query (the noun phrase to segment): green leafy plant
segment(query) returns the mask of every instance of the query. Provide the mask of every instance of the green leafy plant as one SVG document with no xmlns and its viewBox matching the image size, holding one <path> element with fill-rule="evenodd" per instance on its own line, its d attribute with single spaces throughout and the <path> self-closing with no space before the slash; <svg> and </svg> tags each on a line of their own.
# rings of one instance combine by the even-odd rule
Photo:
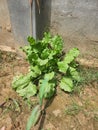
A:
<svg viewBox="0 0 98 130">
<path fill-rule="evenodd" d="M 30 127 L 27 127 L 27 130 L 30 130 L 31 122 L 29 121 L 33 120 L 32 123 L 34 126 L 36 123 L 37 119 L 40 116 L 38 116 L 41 111 L 38 110 L 41 109 L 43 104 L 43 100 L 46 98 L 51 98 L 54 94 L 56 90 L 56 86 L 60 86 L 60 88 L 66 92 L 72 92 L 74 88 L 74 83 L 79 81 L 80 79 L 79 75 L 77 71 L 77 62 L 76 64 L 75 59 L 79 54 L 79 50 L 76 48 L 71 49 L 65 56 L 65 53 L 63 51 L 63 45 L 64 43 L 62 39 L 59 35 L 53 36 L 49 33 L 45 33 L 43 39 L 41 40 L 36 40 L 32 37 L 28 37 L 28 39 L 29 45 L 28 45 L 21 49 L 26 53 L 27 59 L 30 65 L 28 74 L 26 75 L 22 75 L 14 78 L 12 85 L 13 89 L 15 89 L 17 93 L 25 99 L 27 99 L 36 94 L 38 95 L 39 99 L 39 106 L 35 107 L 33 111 L 31 112 L 36 116 L 31 116 L 28 122 L 27 126 L 30 126 Z M 33 117 L 38 117 L 36 118 Z"/>
</svg>

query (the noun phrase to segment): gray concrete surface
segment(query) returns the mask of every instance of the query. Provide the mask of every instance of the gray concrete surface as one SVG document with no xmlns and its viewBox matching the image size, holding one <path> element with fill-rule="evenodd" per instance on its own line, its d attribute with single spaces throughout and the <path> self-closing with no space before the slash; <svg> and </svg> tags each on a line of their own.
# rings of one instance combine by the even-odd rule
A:
<svg viewBox="0 0 98 130">
<path fill-rule="evenodd" d="M 27 36 L 30 35 L 30 9 L 28 0 L 8 0 L 7 3 L 8 1 L 8 6 L 10 14 L 11 23 L 12 27 L 12 30 L 16 39 L 21 42 L 20 43 L 20 44 L 23 43 L 25 44 Z"/>
<path fill-rule="evenodd" d="M 37 38 L 41 38 L 44 30 L 47 26 L 48 28 L 51 19 L 50 16 L 51 0 L 48 1 L 40 0 L 40 12 L 39 14 L 39 9 L 36 2 L 36 14 L 34 14 L 34 10 L 32 9 L 32 17 L 33 18 L 31 18 L 30 8 L 29 0 L 7 0 L 10 14 L 11 21 L 13 32 L 17 40 L 21 41 L 22 42 L 27 43 L 27 38 L 30 34 L 31 36 L 31 29 L 34 34 L 33 30 L 34 31 L 36 31 L 37 37 Z M 37 27 L 36 27 L 32 28 L 33 24 L 36 19 L 36 23 Z M 36 15 L 36 18 L 34 17 L 33 16 Z M 31 23 L 31 20 L 32 19 L 32 25 Z M 35 29 L 37 28 L 37 32 Z"/>
<path fill-rule="evenodd" d="M 88 38 L 92 40 L 98 41 L 98 0 L 61 0 L 63 1 L 57 0 L 53 0 L 52 3 L 51 24 L 52 22 L 53 27 L 55 27 L 59 33 L 65 33 L 66 36 L 70 36 L 76 34 L 74 33 L 78 33 L 80 35 L 84 35 Z"/>
<path fill-rule="evenodd" d="M 98 56 L 98 0 L 62 0 L 54 0 L 52 1 L 51 14 L 51 31 L 55 33 L 57 33 L 63 36 L 65 43 L 65 49 L 67 50 L 70 48 L 75 47 L 75 46 L 79 48 L 82 54 L 90 54 L 94 56 Z"/>
</svg>

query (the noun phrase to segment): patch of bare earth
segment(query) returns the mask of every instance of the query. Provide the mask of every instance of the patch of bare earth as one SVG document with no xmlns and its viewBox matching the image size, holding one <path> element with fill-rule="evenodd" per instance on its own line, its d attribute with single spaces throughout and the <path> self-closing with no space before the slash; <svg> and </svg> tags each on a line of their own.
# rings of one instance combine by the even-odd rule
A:
<svg viewBox="0 0 98 130">
<path fill-rule="evenodd" d="M 52 101 L 48 106 L 46 109 L 46 111 L 43 115 L 42 119 L 38 125 L 34 128 L 31 129 L 34 130 L 62 130 L 98 130 L 98 82 L 94 81 L 88 85 L 85 85 L 81 91 L 79 92 L 81 93 L 75 93 L 71 94 L 65 93 L 59 89 L 57 89 L 57 94 Z M 13 53 L 9 52 L 1 51 L 0 54 L 0 130 L 25 130 L 28 117 L 30 115 L 30 111 L 29 108 L 19 95 L 13 90 L 12 89 L 11 85 L 13 77 L 21 73 L 25 74 L 28 70 L 28 64 L 25 60 L 18 57 L 17 56 L 13 51 Z"/>
</svg>

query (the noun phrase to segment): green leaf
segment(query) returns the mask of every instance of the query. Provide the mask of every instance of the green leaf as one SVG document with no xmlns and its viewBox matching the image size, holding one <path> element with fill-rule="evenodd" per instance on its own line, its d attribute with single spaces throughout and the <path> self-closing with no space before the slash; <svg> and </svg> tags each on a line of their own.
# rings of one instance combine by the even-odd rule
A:
<svg viewBox="0 0 98 130">
<path fill-rule="evenodd" d="M 48 59 L 43 60 L 39 58 L 38 57 L 38 62 L 40 65 L 41 66 L 46 65 L 48 63 Z"/>
<path fill-rule="evenodd" d="M 17 89 L 21 89 L 28 85 L 30 81 L 31 73 L 28 73 L 28 74 L 24 76 L 25 75 L 22 75 L 14 77 L 13 81 L 12 82 L 12 88 L 16 90 Z"/>
<path fill-rule="evenodd" d="M 35 43 L 35 39 L 33 37 L 29 36 L 27 39 L 27 41 L 31 44 L 29 45 L 34 45 Z"/>
<path fill-rule="evenodd" d="M 50 59 L 48 60 L 53 59 L 53 57 L 55 54 L 56 53 L 52 50 L 48 48 L 45 48 L 41 54 L 41 58 L 44 59 Z"/>
<path fill-rule="evenodd" d="M 51 42 L 51 34 L 50 33 L 46 33 L 45 31 L 44 36 L 42 40 L 42 44 L 46 45 Z"/>
<path fill-rule="evenodd" d="M 31 48 L 30 46 L 23 46 L 25 47 L 21 47 L 20 49 L 27 54 L 28 54 L 28 53 Z"/>
<path fill-rule="evenodd" d="M 45 74 L 44 79 L 42 80 L 40 80 L 40 85 L 39 94 L 40 102 L 40 106 L 41 104 L 42 106 L 43 98 L 47 97 L 47 98 L 52 96 L 55 90 L 54 88 L 55 84 L 53 83 L 49 83 L 49 81 L 53 79 L 54 75 L 54 72 L 50 72 L 52 73 Z"/>
<path fill-rule="evenodd" d="M 66 55 L 64 59 L 65 64 L 70 64 L 79 54 L 79 50 L 76 48 L 74 48 L 70 50 Z"/>
<path fill-rule="evenodd" d="M 22 89 L 16 90 L 17 93 L 19 93 L 19 95 L 25 98 L 30 98 L 30 97 L 35 95 L 37 92 L 36 84 L 35 86 L 31 81 L 26 87 Z"/>
<path fill-rule="evenodd" d="M 59 62 L 57 63 L 58 65 L 59 71 L 63 73 L 66 73 L 68 69 L 69 65 L 68 67 L 68 63 L 67 65 L 64 61 Z"/>
<path fill-rule="evenodd" d="M 66 55 L 63 61 L 57 63 L 58 65 L 59 71 L 65 73 L 66 73 L 69 67 L 71 67 L 68 65 L 74 61 L 72 60 L 76 60 L 75 59 L 79 54 L 79 50 L 76 48 L 74 48 L 70 50 Z"/>
<path fill-rule="evenodd" d="M 36 77 L 41 74 L 41 70 L 40 70 L 39 66 L 35 65 L 37 66 L 30 66 L 30 70 L 32 71 L 32 77 Z"/>
<path fill-rule="evenodd" d="M 55 90 L 54 86 L 55 88 L 55 83 L 49 83 L 49 81 L 45 79 L 40 81 L 41 82 L 40 85 L 39 93 L 40 105 L 42 105 L 44 97 L 45 98 L 51 98 L 49 97 L 53 96 L 53 95 L 55 91 Z"/>
<path fill-rule="evenodd" d="M 27 123 L 26 130 L 30 130 L 32 126 L 34 126 L 36 123 L 40 115 L 40 106 L 38 104 L 32 111 L 32 112 L 29 118 Z"/>
<path fill-rule="evenodd" d="M 45 90 L 44 98 L 48 98 L 48 99 L 52 97 L 55 91 L 55 83 L 48 83 L 48 85 L 46 89 Z"/>
<path fill-rule="evenodd" d="M 45 74 L 44 78 L 48 81 L 53 79 L 54 77 L 54 72 L 50 72 L 52 73 Z"/>
<path fill-rule="evenodd" d="M 63 79 L 62 77 L 60 84 L 60 88 L 67 92 L 72 92 L 73 90 L 73 82 L 71 78 L 64 77 Z"/>
<path fill-rule="evenodd" d="M 57 55 L 57 53 L 61 53 L 63 46 L 63 41 L 61 37 L 62 36 L 57 35 L 53 37 L 52 38 L 50 44 L 52 48 L 55 52 Z"/>
<path fill-rule="evenodd" d="M 80 81 L 80 77 L 78 72 L 75 68 L 71 67 L 69 69 L 71 75 L 74 80 L 79 81 Z"/>
<path fill-rule="evenodd" d="M 40 83 L 39 96 L 40 101 L 40 105 L 42 105 L 45 92 L 46 87 L 48 86 L 48 82 L 45 78 L 44 80 L 41 80 Z"/>
</svg>

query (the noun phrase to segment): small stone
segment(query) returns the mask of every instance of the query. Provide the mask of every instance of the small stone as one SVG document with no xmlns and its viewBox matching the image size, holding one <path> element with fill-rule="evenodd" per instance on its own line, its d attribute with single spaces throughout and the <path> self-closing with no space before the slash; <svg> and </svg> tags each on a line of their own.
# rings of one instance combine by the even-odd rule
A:
<svg viewBox="0 0 98 130">
<path fill-rule="evenodd" d="M 54 110 L 53 113 L 56 117 L 61 115 L 61 111 L 58 109 L 56 110 Z"/>
<path fill-rule="evenodd" d="M 58 130 L 56 129 L 55 128 L 53 124 L 49 122 L 46 126 L 46 129 L 55 130 Z"/>
<path fill-rule="evenodd" d="M 0 130 L 6 130 L 6 127 L 4 125 Z"/>
<path fill-rule="evenodd" d="M 11 25 L 9 24 L 6 26 L 6 30 L 9 32 L 11 32 Z"/>
<path fill-rule="evenodd" d="M 9 47 L 11 46 L 0 45 L 0 50 L 3 51 L 16 53 L 16 52 L 15 48 Z"/>
</svg>

